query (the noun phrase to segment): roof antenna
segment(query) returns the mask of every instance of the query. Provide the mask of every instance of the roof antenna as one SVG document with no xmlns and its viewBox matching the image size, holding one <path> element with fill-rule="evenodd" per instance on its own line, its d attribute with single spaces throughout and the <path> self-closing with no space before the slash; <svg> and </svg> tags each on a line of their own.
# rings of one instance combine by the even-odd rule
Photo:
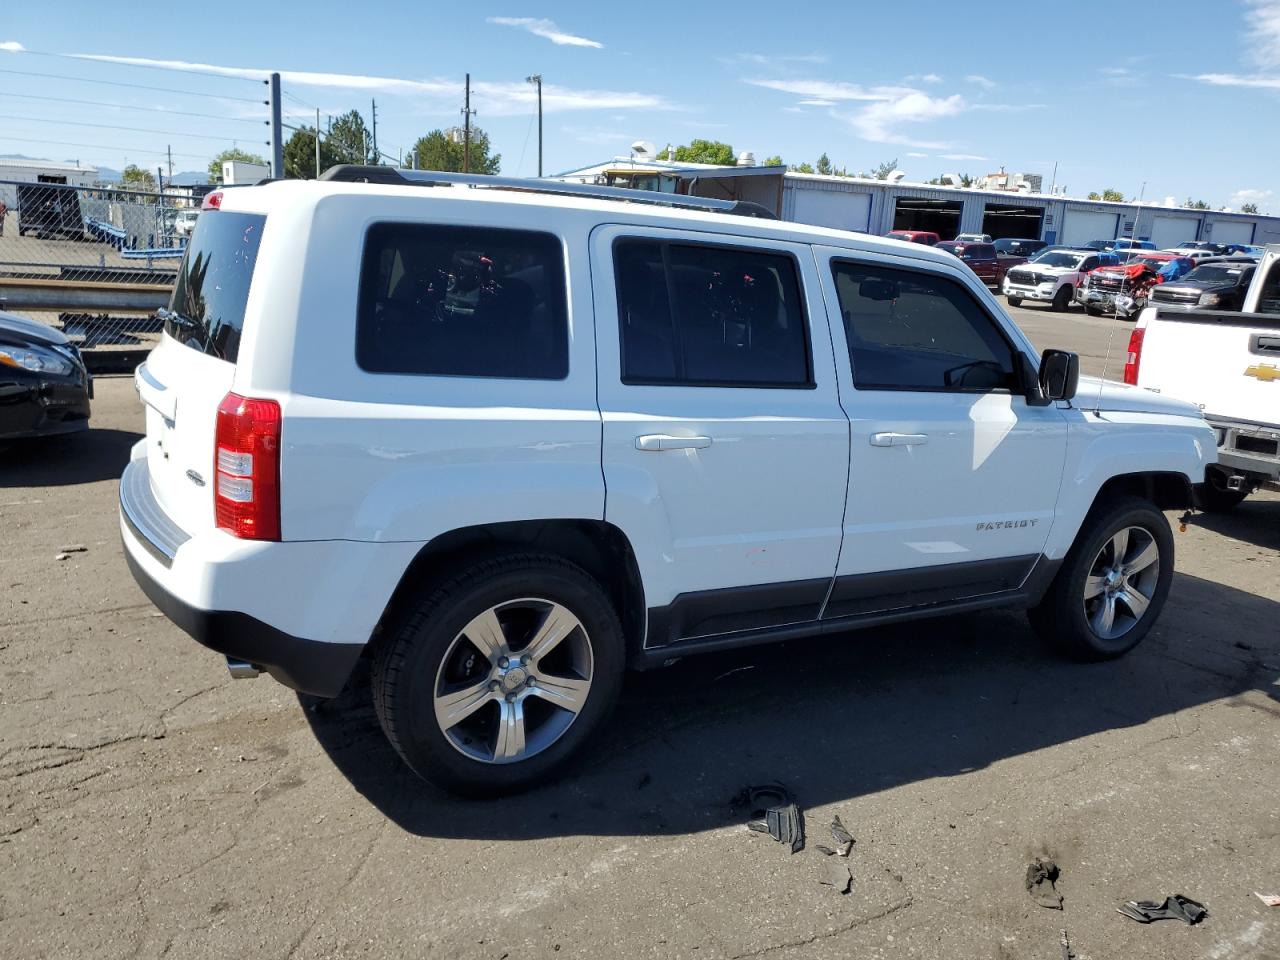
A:
<svg viewBox="0 0 1280 960">
<path fill-rule="evenodd" d="M 1095 417 L 1100 417 L 1100 411 L 1102 395 L 1116 328 L 1120 324 L 1118 309 L 1112 317 L 1114 322 L 1108 340 L 1103 369 L 1099 379 L 1099 387 L 1093 411 Z M 1141 207 L 1145 193 L 1146 182 L 1143 181 L 1136 203 L 1138 209 L 1135 215 L 1132 232 L 1136 237 L 1130 237 L 1130 246 L 1128 250 L 1132 251 L 1132 244 L 1136 239 L 1137 229 L 1141 213 Z M 1121 283 L 1117 297 L 1124 295 L 1128 278 L 1127 273 L 1122 271 L 1121 278 Z"/>
</svg>

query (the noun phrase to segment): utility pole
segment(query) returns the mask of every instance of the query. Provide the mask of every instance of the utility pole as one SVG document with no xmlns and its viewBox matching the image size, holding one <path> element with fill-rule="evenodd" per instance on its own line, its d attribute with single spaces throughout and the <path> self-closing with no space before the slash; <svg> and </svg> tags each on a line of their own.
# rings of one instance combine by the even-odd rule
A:
<svg viewBox="0 0 1280 960">
<path fill-rule="evenodd" d="M 368 160 L 368 131 L 362 128 L 362 149 L 361 164 L 367 164 Z"/>
<path fill-rule="evenodd" d="M 319 124 L 320 122 L 320 113 L 317 107 L 316 112 L 315 143 L 315 178 L 319 178 L 321 171 L 320 167 L 321 163 L 320 134 Z"/>
<path fill-rule="evenodd" d="M 283 162 L 282 114 L 280 73 L 272 73 L 269 80 L 270 100 L 270 175 L 274 178 L 280 178 L 284 177 Z"/>
<path fill-rule="evenodd" d="M 1056 176 L 1058 168 L 1058 161 L 1054 162 L 1052 177 L 1051 181 L 1050 196 L 1053 196 L 1056 186 Z"/>
<path fill-rule="evenodd" d="M 538 154 L 537 175 L 540 179 L 543 174 L 543 120 L 542 97 L 542 74 L 535 74 L 527 77 L 527 82 L 535 85 L 537 90 L 538 145 Z"/>
<path fill-rule="evenodd" d="M 376 100 L 371 99 L 371 114 L 372 136 L 373 151 L 375 158 L 375 164 L 380 164 L 381 156 L 378 149 L 377 132 L 377 123 Z"/>
<path fill-rule="evenodd" d="M 470 173 L 470 123 L 473 112 L 470 107 L 470 74 L 466 73 L 465 79 L 464 110 L 463 108 L 464 120 L 464 173 Z"/>
<path fill-rule="evenodd" d="M 167 146 L 168 166 L 168 171 L 170 179 L 172 179 L 173 173 L 173 166 L 171 145 Z"/>
</svg>

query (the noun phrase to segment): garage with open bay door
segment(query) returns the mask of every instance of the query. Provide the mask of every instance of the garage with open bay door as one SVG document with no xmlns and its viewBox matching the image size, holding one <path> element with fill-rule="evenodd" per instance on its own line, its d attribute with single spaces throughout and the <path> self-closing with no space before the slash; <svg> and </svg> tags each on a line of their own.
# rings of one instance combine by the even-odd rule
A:
<svg viewBox="0 0 1280 960">
<path fill-rule="evenodd" d="M 867 193 L 857 193 L 846 191 L 808 189 L 796 189 L 794 196 L 794 206 L 791 219 L 797 222 L 865 233 L 869 228 L 871 208 L 871 195 Z"/>
<path fill-rule="evenodd" d="M 1042 206 L 1023 204 L 988 202 L 984 209 L 982 232 L 994 239 L 1040 239 L 1045 211 Z"/>
<path fill-rule="evenodd" d="M 963 205 L 963 201 L 914 197 L 898 197 L 895 202 L 893 230 L 907 230 L 930 231 L 937 233 L 942 240 L 953 240 L 958 232 Z"/>
<path fill-rule="evenodd" d="M 1183 243 L 1198 240 L 1200 217 L 1196 215 L 1183 215 L 1156 213 L 1153 218 L 1149 240 L 1154 243 L 1157 249 L 1169 249 Z"/>
<path fill-rule="evenodd" d="M 1079 210 L 1068 207 L 1064 214 L 1061 235 L 1058 242 L 1065 246 L 1079 246 L 1094 240 L 1111 240 L 1116 238 L 1119 219 L 1119 214 L 1105 211 Z"/>
</svg>

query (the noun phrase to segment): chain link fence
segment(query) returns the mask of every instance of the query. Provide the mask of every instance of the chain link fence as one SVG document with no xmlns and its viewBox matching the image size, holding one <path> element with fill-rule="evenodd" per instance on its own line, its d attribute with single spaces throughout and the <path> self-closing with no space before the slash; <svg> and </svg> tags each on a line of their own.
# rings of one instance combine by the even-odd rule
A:
<svg viewBox="0 0 1280 960">
<path fill-rule="evenodd" d="M 56 326 L 87 352 L 134 351 L 151 347 L 161 331 L 154 310 L 166 304 L 185 246 L 199 213 L 204 187 L 145 190 L 0 180 L 0 309 Z"/>
</svg>

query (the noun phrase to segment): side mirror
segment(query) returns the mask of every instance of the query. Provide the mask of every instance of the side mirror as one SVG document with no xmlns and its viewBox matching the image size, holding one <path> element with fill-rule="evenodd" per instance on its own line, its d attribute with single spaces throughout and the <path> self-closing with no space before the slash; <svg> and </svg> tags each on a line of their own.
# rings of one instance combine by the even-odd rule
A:
<svg viewBox="0 0 1280 960">
<path fill-rule="evenodd" d="M 1039 375 L 1040 394 L 1048 401 L 1073 399 L 1077 391 L 1079 378 L 1079 359 L 1078 354 L 1064 350 L 1048 349 L 1042 353 Z"/>
</svg>

